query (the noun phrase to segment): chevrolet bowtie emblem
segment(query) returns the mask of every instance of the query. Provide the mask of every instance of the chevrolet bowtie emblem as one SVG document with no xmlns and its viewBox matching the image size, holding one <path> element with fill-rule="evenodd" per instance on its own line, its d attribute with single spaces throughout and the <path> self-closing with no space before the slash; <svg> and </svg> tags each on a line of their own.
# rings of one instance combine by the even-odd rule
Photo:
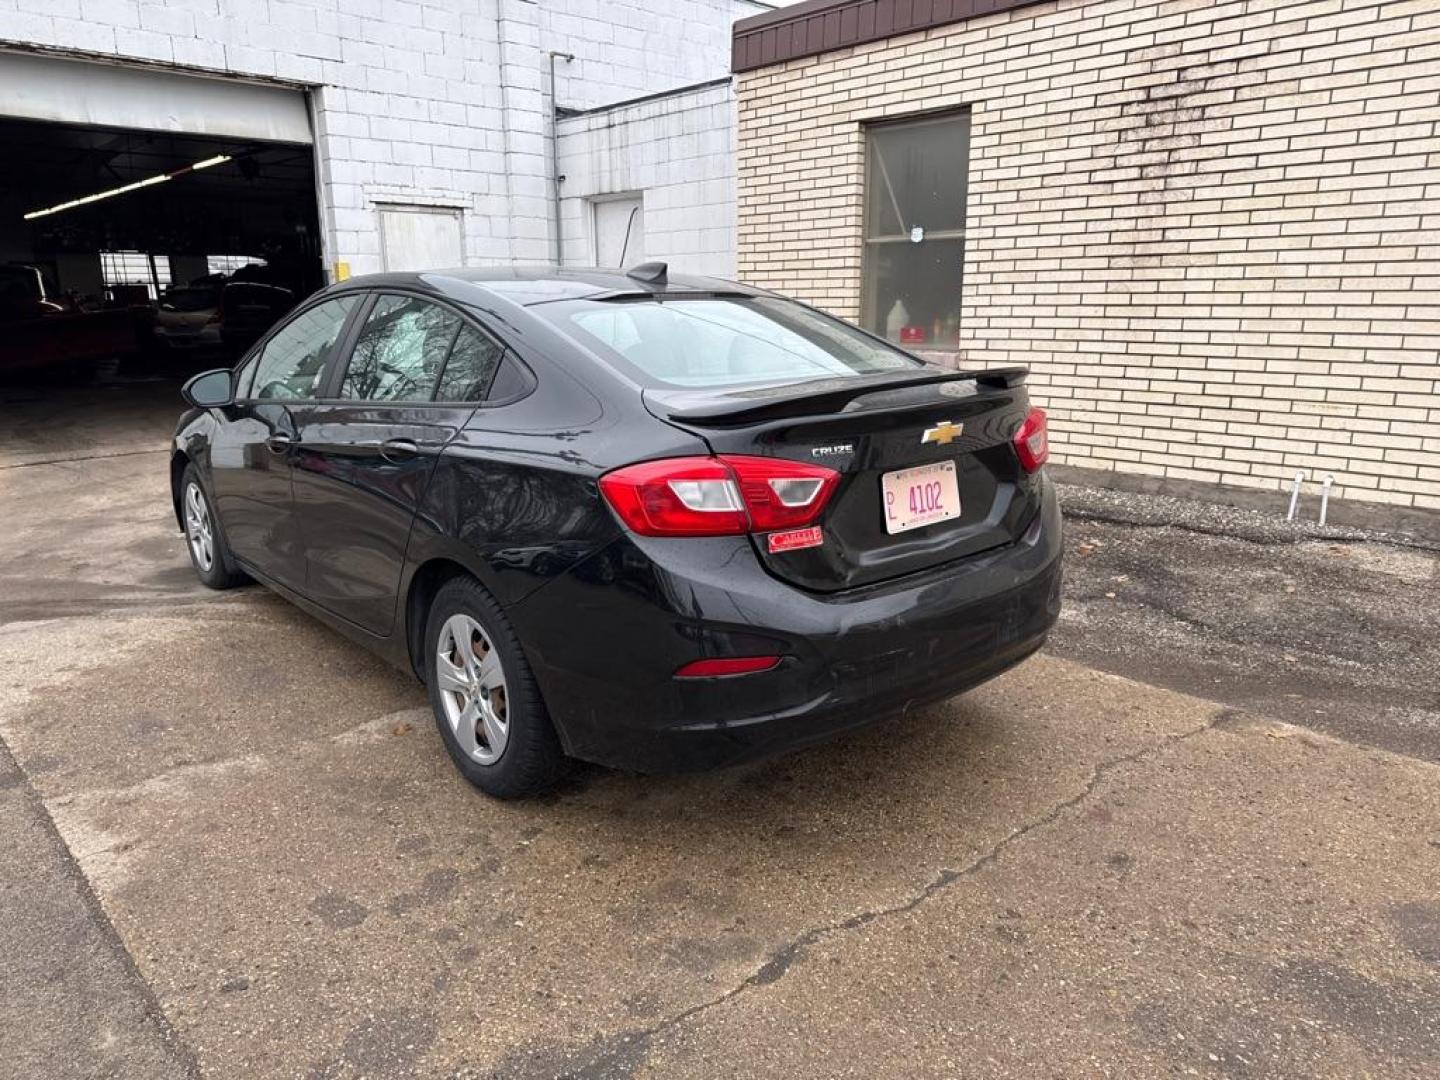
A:
<svg viewBox="0 0 1440 1080">
<path fill-rule="evenodd" d="M 954 424 L 945 420 L 936 426 L 926 429 L 921 437 L 922 444 L 928 444 L 932 443 L 946 445 L 963 434 L 963 424 Z"/>
</svg>

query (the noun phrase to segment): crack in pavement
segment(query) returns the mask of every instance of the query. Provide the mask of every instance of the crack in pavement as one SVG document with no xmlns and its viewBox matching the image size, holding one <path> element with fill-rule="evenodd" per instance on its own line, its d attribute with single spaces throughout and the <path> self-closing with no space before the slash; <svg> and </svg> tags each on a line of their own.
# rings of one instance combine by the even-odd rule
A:
<svg viewBox="0 0 1440 1080">
<path fill-rule="evenodd" d="M 0 470 L 7 470 L 52 465 L 62 465 L 124 457 L 168 453 L 168 447 L 153 448 L 84 455 L 0 464 Z"/>
<path fill-rule="evenodd" d="M 752 989 L 778 983 L 806 950 L 825 938 L 854 930 L 881 919 L 910 913 L 944 890 L 996 863 L 1007 849 L 1031 833 L 1058 821 L 1062 816 L 1091 797 L 1107 775 L 1119 767 L 1143 761 L 1178 744 L 1200 736 L 1244 714 L 1239 710 L 1222 706 L 1203 724 L 1171 734 L 1137 750 L 1100 761 L 1093 769 L 1079 792 L 1057 803 L 1040 816 L 1017 827 L 994 843 L 987 851 L 959 869 L 945 868 L 918 892 L 902 902 L 857 913 L 845 919 L 808 929 L 770 954 L 770 958 L 748 977 L 721 995 L 689 1007 L 646 1028 L 622 1032 L 602 1041 L 605 1048 L 577 1073 L 581 1076 L 601 1075 L 592 1071 L 614 1062 L 618 1048 L 645 1048 L 657 1037 L 710 1010 L 727 1004 Z"/>
<path fill-rule="evenodd" d="M 100 799 L 132 799 L 142 796 L 162 796 L 191 782 L 193 778 L 203 778 L 243 771 L 261 772 L 267 766 L 293 761 L 297 753 L 329 744 L 357 743 L 373 736 L 373 741 L 382 741 L 423 727 L 431 718 L 428 705 L 422 701 L 412 707 L 392 711 L 337 731 L 298 739 L 286 744 L 281 752 L 221 756 L 179 764 L 129 784 L 116 787 L 92 787 L 56 793 L 41 800 L 66 810 L 80 803 Z M 115 851 L 115 846 L 93 849 L 101 853 Z M 404 732 L 396 732 L 397 725 L 405 725 Z"/>
<path fill-rule="evenodd" d="M 227 597 L 214 597 L 178 589 L 168 594 L 101 597 L 86 597 L 56 601 L 36 599 L 0 602 L 0 625 L 31 624 L 79 618 L 103 618 L 110 615 L 127 616 L 140 611 L 149 612 L 166 609 L 180 611 L 227 603 Z"/>
</svg>

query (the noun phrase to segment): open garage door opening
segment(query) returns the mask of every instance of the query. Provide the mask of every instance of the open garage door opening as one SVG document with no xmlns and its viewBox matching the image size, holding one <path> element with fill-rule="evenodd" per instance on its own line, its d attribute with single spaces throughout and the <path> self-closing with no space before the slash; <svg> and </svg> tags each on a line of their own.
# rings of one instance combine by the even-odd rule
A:
<svg viewBox="0 0 1440 1080">
<path fill-rule="evenodd" d="M 0 118 L 0 383 L 37 390 L 98 380 L 157 381 L 157 394 L 173 395 L 173 380 L 209 367 L 226 366 L 297 302 L 324 284 L 312 146 L 307 143 L 259 139 L 243 134 L 197 133 L 75 124 L 12 116 Z M 293 92 L 304 117 L 304 95 Z"/>
</svg>

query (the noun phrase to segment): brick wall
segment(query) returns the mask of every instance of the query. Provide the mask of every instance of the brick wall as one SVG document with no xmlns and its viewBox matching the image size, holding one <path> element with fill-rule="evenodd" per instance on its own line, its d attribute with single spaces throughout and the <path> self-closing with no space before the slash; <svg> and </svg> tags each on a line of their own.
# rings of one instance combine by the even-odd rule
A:
<svg viewBox="0 0 1440 1080">
<path fill-rule="evenodd" d="M 562 120 L 559 126 L 560 173 L 565 177 L 563 207 L 566 264 L 594 264 L 592 198 L 626 192 L 643 192 L 645 258 L 667 261 L 675 271 L 733 277 L 735 212 L 734 159 L 735 105 L 733 88 L 727 82 Z"/>
<path fill-rule="evenodd" d="M 1079 466 L 1257 488 L 1281 488 L 1297 470 L 1335 475 L 1338 497 L 1440 510 L 1440 4 L 1435 0 L 1103 0 L 1061 0 L 738 75 L 738 263 L 744 280 L 789 291 L 853 319 L 860 313 L 863 121 L 969 105 L 973 124 L 959 364 L 973 366 L 1028 364 L 1035 398 L 1053 415 L 1056 460 Z"/>
</svg>

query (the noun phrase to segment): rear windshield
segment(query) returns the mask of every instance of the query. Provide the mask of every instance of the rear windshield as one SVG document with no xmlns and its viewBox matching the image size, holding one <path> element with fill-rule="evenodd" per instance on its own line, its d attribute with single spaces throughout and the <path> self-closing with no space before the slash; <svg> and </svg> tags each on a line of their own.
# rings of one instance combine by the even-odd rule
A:
<svg viewBox="0 0 1440 1080">
<path fill-rule="evenodd" d="M 531 306 L 531 311 L 642 384 L 682 387 L 724 387 L 749 383 L 802 381 L 864 375 L 923 366 L 920 360 L 865 335 L 843 322 L 790 301 L 765 297 L 643 298 L 638 299 L 558 301 Z"/>
<path fill-rule="evenodd" d="M 216 307 L 219 300 L 218 289 L 181 288 L 170 290 L 163 295 L 159 305 L 162 309 L 180 312 L 196 312 Z"/>
</svg>

